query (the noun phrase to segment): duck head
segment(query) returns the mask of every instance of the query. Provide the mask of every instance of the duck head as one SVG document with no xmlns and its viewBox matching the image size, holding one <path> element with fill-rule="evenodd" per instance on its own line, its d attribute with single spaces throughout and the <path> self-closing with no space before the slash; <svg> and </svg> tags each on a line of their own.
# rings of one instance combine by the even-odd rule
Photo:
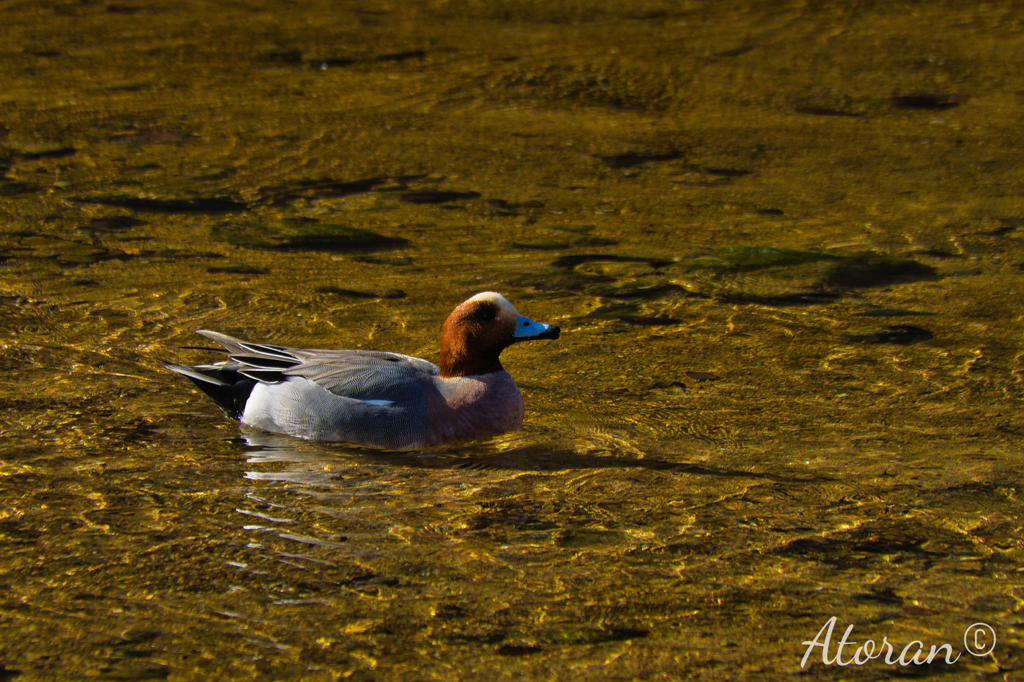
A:
<svg viewBox="0 0 1024 682">
<path fill-rule="evenodd" d="M 475 295 L 455 308 L 442 327 L 440 357 L 440 377 L 445 378 L 480 375 L 503 370 L 499 357 L 503 350 L 514 343 L 531 340 L 558 338 L 560 330 L 557 326 L 536 322 L 521 315 L 503 295 L 493 292 L 484 292 Z"/>
</svg>

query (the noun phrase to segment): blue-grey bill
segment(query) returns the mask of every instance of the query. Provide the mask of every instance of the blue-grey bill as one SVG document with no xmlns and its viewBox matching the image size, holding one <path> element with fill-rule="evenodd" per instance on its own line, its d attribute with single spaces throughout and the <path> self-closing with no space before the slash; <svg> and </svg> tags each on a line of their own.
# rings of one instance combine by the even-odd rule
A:
<svg viewBox="0 0 1024 682">
<path fill-rule="evenodd" d="M 513 334 L 514 341 L 522 341 L 540 339 L 554 339 L 558 338 L 560 332 L 560 328 L 556 326 L 538 322 L 529 319 L 523 316 L 516 317 L 517 326 L 516 330 Z"/>
</svg>

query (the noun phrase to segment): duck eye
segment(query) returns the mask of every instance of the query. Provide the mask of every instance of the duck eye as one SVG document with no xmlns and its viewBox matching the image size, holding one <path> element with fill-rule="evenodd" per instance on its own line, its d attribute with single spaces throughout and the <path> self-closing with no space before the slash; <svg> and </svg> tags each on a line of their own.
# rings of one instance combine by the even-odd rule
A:
<svg viewBox="0 0 1024 682">
<path fill-rule="evenodd" d="M 488 322 L 494 320 L 496 316 L 495 310 L 488 308 L 479 308 L 473 316 L 475 320 L 482 322 Z"/>
</svg>

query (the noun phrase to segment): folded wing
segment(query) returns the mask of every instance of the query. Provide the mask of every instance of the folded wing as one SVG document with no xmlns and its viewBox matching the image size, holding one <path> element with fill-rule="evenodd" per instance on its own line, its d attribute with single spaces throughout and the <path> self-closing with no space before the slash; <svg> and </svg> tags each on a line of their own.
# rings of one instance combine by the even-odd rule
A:
<svg viewBox="0 0 1024 682">
<path fill-rule="evenodd" d="M 203 330 L 198 332 L 225 347 L 230 359 L 228 363 L 218 363 L 223 369 L 232 369 L 245 376 L 260 382 L 269 383 L 283 381 L 290 377 L 302 377 L 314 382 L 335 395 L 366 401 L 377 401 L 381 403 L 399 403 L 411 400 L 422 400 L 425 383 L 429 384 L 438 374 L 438 368 L 430 362 L 397 353 L 357 350 L 298 349 L 277 345 L 247 342 L 216 332 Z"/>
</svg>

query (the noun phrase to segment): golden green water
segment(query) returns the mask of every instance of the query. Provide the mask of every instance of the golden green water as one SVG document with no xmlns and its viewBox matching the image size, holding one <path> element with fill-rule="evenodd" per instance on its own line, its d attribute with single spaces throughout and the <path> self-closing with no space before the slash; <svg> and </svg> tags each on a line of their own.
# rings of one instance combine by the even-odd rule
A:
<svg viewBox="0 0 1024 682">
<path fill-rule="evenodd" d="M 1018 679 L 1024 672 L 1021 482 L 1024 380 L 1024 185 L 1022 181 L 1024 10 L 1013 3 L 553 1 L 41 1 L 0 6 L 0 331 L 3 343 L 0 439 L 0 680 L 486 680 L 864 679 L 908 675 L 940 679 Z M 436 360 L 438 327 L 454 305 L 480 290 L 500 290 L 528 316 L 563 327 L 559 341 L 513 347 L 503 358 L 527 397 L 525 430 L 496 439 L 397 455 L 242 431 L 162 363 L 203 361 L 199 327 L 288 345 L 394 350 Z M 833 615 L 851 640 L 953 647 L 957 663 L 829 665 L 805 646 Z M 981 657 L 966 651 L 965 630 L 979 621 L 991 627 L 998 644 Z"/>
</svg>

